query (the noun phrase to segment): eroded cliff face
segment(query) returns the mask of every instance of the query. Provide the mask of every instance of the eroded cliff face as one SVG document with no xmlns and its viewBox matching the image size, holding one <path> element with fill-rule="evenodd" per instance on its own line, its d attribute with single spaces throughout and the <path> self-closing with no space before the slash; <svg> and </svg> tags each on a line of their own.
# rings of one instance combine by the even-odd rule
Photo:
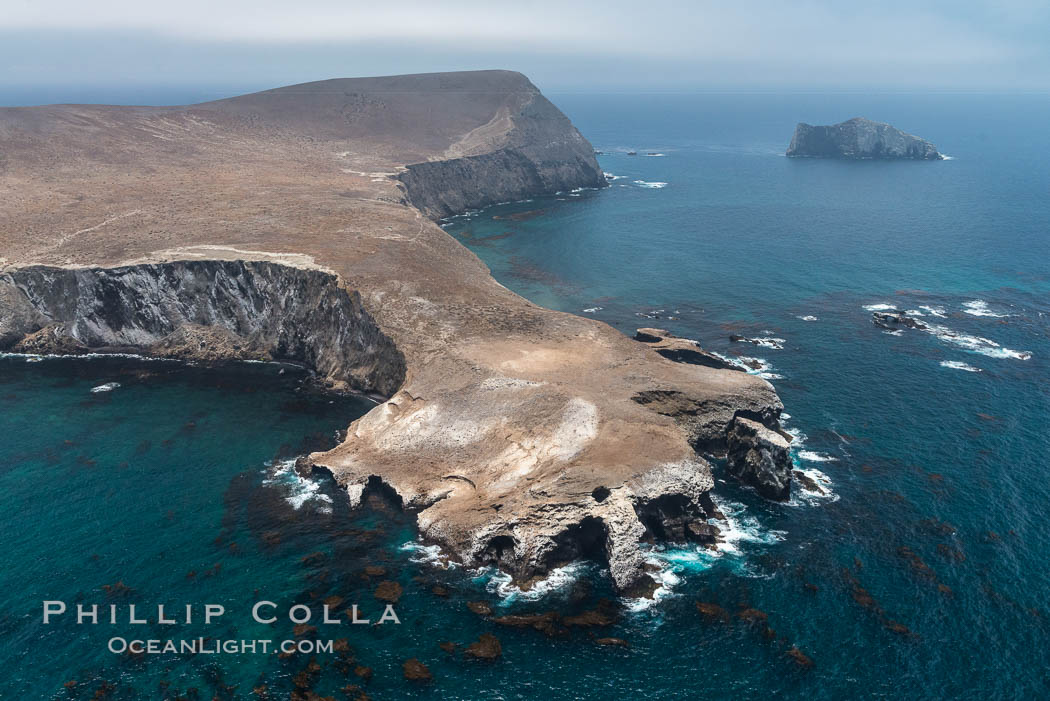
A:
<svg viewBox="0 0 1050 701">
<path fill-rule="evenodd" d="M 330 385 L 381 394 L 390 398 L 350 426 L 342 445 L 302 461 L 334 476 L 354 501 L 369 489 L 380 489 L 417 515 L 421 535 L 467 565 L 495 564 L 525 582 L 579 556 L 606 561 L 617 589 L 644 594 L 656 585 L 646 569 L 643 540 L 711 541 L 718 516 L 709 496 L 714 480 L 704 453 L 723 454 L 738 415 L 775 429 L 782 405 L 768 381 L 720 365 L 681 338 L 640 343 L 599 322 L 540 308 L 494 282 L 483 263 L 430 220 L 497 201 L 603 184 L 587 140 L 522 75 L 504 70 L 325 81 L 185 107 L 57 106 L 0 110 L 4 157 L 0 217 L 0 346 L 24 352 L 126 351 L 206 361 L 240 358 L 292 360 L 313 367 Z"/>
<path fill-rule="evenodd" d="M 344 288 L 334 274 L 262 261 L 219 261 L 211 260 L 138 265 L 112 268 L 68 268 L 32 266 L 0 272 L 0 298 L 4 307 L 0 319 L 0 349 L 40 353 L 76 353 L 92 351 L 132 351 L 152 356 L 217 361 L 239 359 L 285 360 L 303 363 L 316 371 L 329 385 L 390 396 L 402 384 L 406 370 L 403 356 L 362 306 L 358 292 Z"/>
<path fill-rule="evenodd" d="M 530 85 L 520 101 L 508 103 L 494 119 L 505 121 L 512 129 L 495 137 L 485 128 L 477 129 L 448 150 L 451 155 L 483 149 L 483 153 L 409 164 L 399 177 L 405 187 L 409 202 L 432 218 L 438 219 L 493 204 L 586 187 L 594 188 L 606 186 L 607 181 L 595 158 L 593 148 L 561 112 Z"/>
<path fill-rule="evenodd" d="M 462 378 L 455 396 L 416 390 L 414 380 L 386 403 L 351 425 L 345 443 L 330 452 L 309 456 L 309 461 L 333 475 L 356 504 L 370 488 L 395 493 L 404 507 L 415 512 L 423 540 L 441 545 L 446 555 L 469 566 L 495 565 L 523 584 L 577 558 L 586 557 L 608 564 L 613 582 L 620 591 L 638 595 L 650 594 L 656 584 L 646 571 L 644 541 L 713 542 L 718 531 L 707 520 L 719 517 L 708 494 L 714 485 L 711 465 L 697 449 L 724 455 L 729 431 L 739 411 L 766 418 L 775 425 L 782 406 L 766 382 L 734 370 L 717 370 L 662 361 L 676 380 L 673 401 L 639 401 L 639 396 L 664 398 L 668 391 L 636 392 L 634 401 L 621 395 L 620 379 L 591 387 L 562 383 L 542 383 L 523 377 Z M 661 385 L 664 381 L 636 376 L 634 387 Z M 712 394 L 706 380 L 727 384 L 721 397 Z M 590 355 L 585 360 L 601 363 L 602 358 Z M 609 397 L 595 396 L 604 389 Z"/>
<path fill-rule="evenodd" d="M 400 176 L 410 202 L 434 220 L 497 203 L 526 199 L 534 196 L 572 190 L 579 187 L 604 187 L 606 180 L 594 160 L 574 151 L 568 151 L 566 160 L 541 161 L 518 149 L 501 149 L 496 153 L 408 165 Z"/>
<path fill-rule="evenodd" d="M 727 469 L 730 474 L 745 484 L 753 487 L 763 496 L 774 501 L 786 501 L 790 496 L 793 464 L 789 452 L 789 440 L 784 434 L 761 423 L 738 415 L 730 426 L 727 436 Z"/>
</svg>

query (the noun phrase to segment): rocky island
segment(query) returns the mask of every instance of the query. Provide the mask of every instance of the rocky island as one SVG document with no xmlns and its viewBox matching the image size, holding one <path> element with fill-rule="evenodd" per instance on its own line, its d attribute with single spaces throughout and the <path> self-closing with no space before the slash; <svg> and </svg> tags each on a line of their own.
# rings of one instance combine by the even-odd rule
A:
<svg viewBox="0 0 1050 701">
<path fill-rule="evenodd" d="M 653 590 L 640 542 L 711 538 L 712 456 L 728 460 L 729 473 L 753 482 L 771 481 L 762 493 L 784 499 L 791 466 L 778 426 L 782 405 L 768 381 L 720 365 L 687 344 L 655 349 L 599 322 L 538 307 L 498 284 L 478 258 L 439 228 L 435 219 L 492 203 L 605 183 L 591 147 L 564 115 L 518 72 L 483 71 L 322 81 L 186 107 L 132 107 L 69 105 L 0 109 L 0 350 L 27 353 L 127 352 L 208 362 L 242 359 L 285 360 L 304 364 L 333 389 L 369 393 L 381 403 L 350 426 L 341 446 L 303 458 L 303 468 L 332 475 L 354 501 L 377 489 L 416 514 L 421 537 L 468 565 L 495 564 L 523 583 L 580 556 L 607 562 L 616 587 L 625 593 Z"/>
<path fill-rule="evenodd" d="M 804 123 L 798 124 L 786 153 L 788 157 L 807 157 L 853 159 L 890 159 L 939 160 L 943 158 L 934 145 L 923 139 L 906 133 L 887 124 L 857 117 L 838 124 L 827 126 L 815 126 Z"/>
</svg>

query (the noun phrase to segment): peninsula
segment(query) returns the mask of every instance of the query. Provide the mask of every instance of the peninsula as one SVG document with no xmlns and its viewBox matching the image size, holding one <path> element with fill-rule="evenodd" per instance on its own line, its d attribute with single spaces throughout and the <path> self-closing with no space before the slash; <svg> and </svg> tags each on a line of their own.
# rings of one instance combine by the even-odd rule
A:
<svg viewBox="0 0 1050 701">
<path fill-rule="evenodd" d="M 675 361 L 599 322 L 538 307 L 498 284 L 478 258 L 444 232 L 434 220 L 492 203 L 606 183 L 587 140 L 523 75 L 505 70 L 322 81 L 184 107 L 68 105 L 0 109 L 0 350 L 28 353 L 131 352 L 205 362 L 273 358 L 304 363 L 330 388 L 370 393 L 383 401 L 350 426 L 341 446 L 303 458 L 303 468 L 330 473 L 355 502 L 368 490 L 382 490 L 416 515 L 421 536 L 466 565 L 495 564 L 523 583 L 578 557 L 604 560 L 619 591 L 645 594 L 653 588 L 640 542 L 711 538 L 713 472 L 706 457 L 729 455 L 733 475 L 773 475 L 775 498 L 783 498 L 790 467 L 777 422 L 783 406 L 769 383 L 755 376 L 710 364 Z"/>
<path fill-rule="evenodd" d="M 939 160 L 943 158 L 934 145 L 923 139 L 906 133 L 887 124 L 857 117 L 838 124 L 827 126 L 815 126 L 803 123 L 798 124 L 786 153 L 790 157 L 809 157 L 851 159 L 886 159 Z"/>
</svg>

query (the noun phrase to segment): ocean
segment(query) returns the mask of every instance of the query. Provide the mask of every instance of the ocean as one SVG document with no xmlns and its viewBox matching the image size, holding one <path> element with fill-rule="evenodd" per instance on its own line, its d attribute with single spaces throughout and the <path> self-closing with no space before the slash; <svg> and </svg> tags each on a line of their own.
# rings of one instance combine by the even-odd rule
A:
<svg viewBox="0 0 1050 701">
<path fill-rule="evenodd" d="M 536 591 L 519 592 L 497 573 L 447 568 L 416 542 L 412 522 L 378 500 L 353 513 L 330 484 L 296 477 L 293 457 L 334 445 L 337 432 L 372 406 L 367 400 L 317 394 L 294 367 L 254 364 L 219 370 L 132 359 L 0 359 L 0 405 L 3 559 L 0 698 L 90 698 L 101 687 L 114 699 L 284 697 L 305 680 L 321 696 L 456 699 L 553 699 L 759 697 L 1025 698 L 1050 696 L 1045 650 L 1050 646 L 1050 535 L 1047 469 L 1050 435 L 1050 98 L 1040 96 L 883 94 L 550 95 L 598 149 L 611 186 L 501 205 L 448 220 L 444 228 L 478 255 L 503 285 L 540 304 L 602 320 L 630 335 L 639 327 L 661 327 L 730 358 L 742 358 L 773 383 L 786 406 L 795 462 L 825 493 L 799 492 L 786 505 L 767 502 L 717 473 L 716 498 L 731 520 L 719 552 L 673 545 L 652 548 L 663 584 L 655 602 L 616 601 L 616 624 L 557 635 L 496 625 L 467 610 L 467 602 L 486 601 L 499 613 L 580 612 L 615 598 L 600 566 L 585 563 L 560 571 Z M 347 638 L 343 654 L 298 655 L 124 655 L 105 650 L 112 636 L 296 639 L 293 623 L 255 624 L 247 613 L 255 600 L 313 607 L 335 595 L 376 618 L 383 609 L 373 594 L 380 580 L 400 583 L 399 625 L 318 626 L 317 638 Z M 841 162 L 783 157 L 796 122 L 832 123 L 858 115 L 886 122 L 930 140 L 951 159 L 937 162 Z M 210 627 L 75 625 L 69 615 L 43 627 L 39 602 L 46 599 L 102 604 L 219 603 L 229 612 Z M 892 331 L 872 324 L 872 310 L 906 309 L 927 328 Z M 503 656 L 493 663 L 466 659 L 461 650 L 484 632 L 500 638 Z M 401 663 L 410 657 L 426 663 L 435 679 L 423 685 L 403 680 Z M 759 345 L 730 341 L 732 334 L 762 340 Z M 611 636 L 628 646 L 596 644 Z"/>
</svg>

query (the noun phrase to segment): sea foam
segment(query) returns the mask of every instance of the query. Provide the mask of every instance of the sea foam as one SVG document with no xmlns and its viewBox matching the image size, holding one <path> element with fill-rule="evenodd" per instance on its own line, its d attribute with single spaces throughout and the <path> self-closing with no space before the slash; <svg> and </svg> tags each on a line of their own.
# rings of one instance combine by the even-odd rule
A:
<svg viewBox="0 0 1050 701">
<path fill-rule="evenodd" d="M 651 607 L 663 599 L 676 595 L 675 589 L 685 576 L 705 571 L 717 562 L 726 557 L 735 573 L 744 576 L 753 576 L 743 549 L 749 545 L 771 545 L 785 539 L 784 531 L 765 529 L 757 518 L 749 513 L 743 504 L 727 500 L 712 494 L 715 505 L 726 517 L 725 521 L 710 521 L 720 529 L 720 540 L 713 550 L 702 546 L 680 545 L 658 545 L 645 547 L 647 562 L 659 568 L 654 574 L 659 585 L 651 599 L 629 599 L 624 602 L 628 609 L 637 612 Z"/>
<path fill-rule="evenodd" d="M 1030 351 L 1016 350 L 1004 347 L 992 340 L 984 337 L 960 333 L 944 325 L 930 324 L 919 330 L 930 333 L 943 342 L 949 343 L 974 353 L 978 353 L 992 358 L 1026 360 L 1033 356 Z M 983 300 L 974 300 L 963 304 L 966 312 L 974 316 L 997 317 L 1011 316 L 991 311 Z M 884 303 L 875 303 L 862 307 L 870 311 L 879 311 L 894 310 L 898 307 Z M 946 316 L 943 308 L 923 305 L 921 308 L 932 316 L 941 317 Z M 887 335 L 900 336 L 904 334 L 903 329 L 883 330 Z M 911 310 L 905 313 L 912 316 L 922 316 L 921 312 Z"/>
<path fill-rule="evenodd" d="M 975 316 L 982 317 L 986 317 L 1001 318 L 1011 316 L 1010 314 L 1006 314 L 994 312 L 990 309 L 985 301 L 980 299 L 976 299 L 968 302 L 963 303 L 962 307 L 965 313 Z"/>
<path fill-rule="evenodd" d="M 409 560 L 414 563 L 435 566 L 444 569 L 454 569 L 457 565 L 446 556 L 438 545 L 430 545 L 426 544 L 420 540 L 403 543 L 399 550 L 410 553 Z"/>
<path fill-rule="evenodd" d="M 981 369 L 960 361 L 954 361 L 946 360 L 939 363 L 941 367 L 961 370 L 969 372 L 982 372 Z"/>
<path fill-rule="evenodd" d="M 321 491 L 320 483 L 314 480 L 301 477 L 295 470 L 296 458 L 276 462 L 267 467 L 267 475 L 263 481 L 263 485 L 281 487 L 286 493 L 285 501 L 296 510 L 300 510 L 303 506 L 309 503 L 315 504 L 318 511 L 322 513 L 331 513 L 332 498 L 327 494 Z"/>
<path fill-rule="evenodd" d="M 918 307 L 929 315 L 937 317 L 944 318 L 947 316 L 946 312 L 944 308 L 930 305 L 921 305 Z"/>
<path fill-rule="evenodd" d="M 927 330 L 941 340 L 960 347 L 971 352 L 978 353 L 992 358 L 1026 360 L 1030 359 L 1033 355 L 1028 351 L 1020 351 L 1007 348 L 988 338 L 965 334 L 961 334 L 947 327 L 932 325 Z"/>
<path fill-rule="evenodd" d="M 799 459 L 812 462 L 836 462 L 838 459 L 832 456 L 808 450 L 800 450 L 797 454 Z"/>
<path fill-rule="evenodd" d="M 496 568 L 488 567 L 476 571 L 474 581 L 483 585 L 488 592 L 498 595 L 504 603 L 512 603 L 519 600 L 534 601 L 544 598 L 551 594 L 565 590 L 592 568 L 593 564 L 585 562 L 575 562 L 551 570 L 546 578 L 533 584 L 526 591 L 517 586 L 510 575 Z"/>
</svg>

